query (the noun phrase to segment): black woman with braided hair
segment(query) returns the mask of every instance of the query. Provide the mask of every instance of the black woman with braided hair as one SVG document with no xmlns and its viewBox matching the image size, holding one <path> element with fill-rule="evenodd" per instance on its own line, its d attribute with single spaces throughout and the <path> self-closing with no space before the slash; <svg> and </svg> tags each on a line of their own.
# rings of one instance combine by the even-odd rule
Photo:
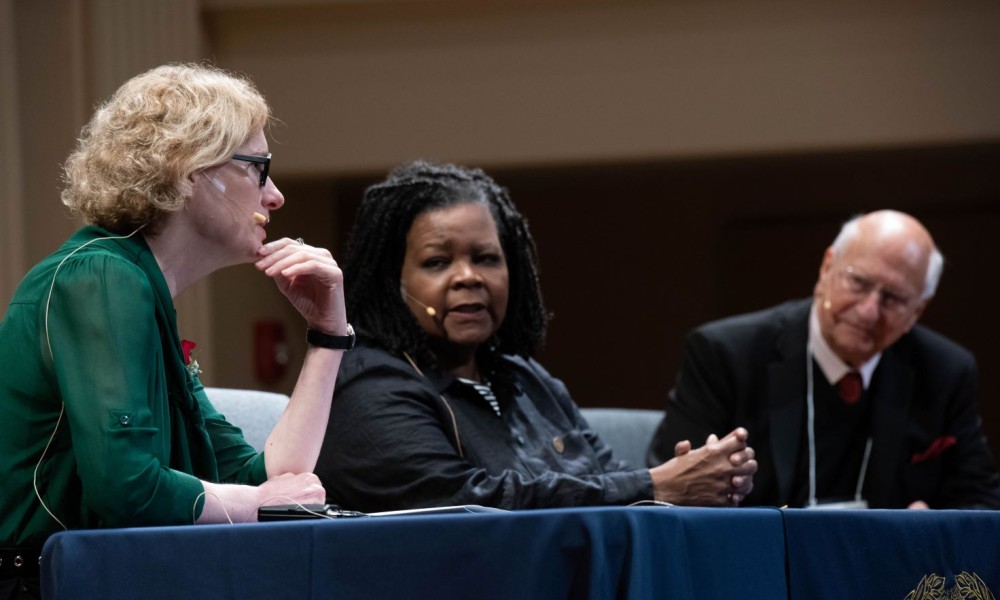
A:
<svg viewBox="0 0 1000 600">
<path fill-rule="evenodd" d="M 547 316 L 539 284 L 535 245 L 525 221 L 504 190 L 481 170 L 419 161 L 394 169 L 385 180 L 368 188 L 358 214 L 344 264 L 346 304 L 360 345 L 345 357 L 339 373 L 327 433 L 316 470 L 332 501 L 354 510 L 377 511 L 469 504 L 511 509 L 627 504 L 650 500 L 689 505 L 734 506 L 749 492 L 757 463 L 741 428 L 696 450 L 681 442 L 674 458 L 652 469 L 633 468 L 613 458 L 611 449 L 600 440 L 581 415 L 565 387 L 531 357 L 544 338 Z"/>
</svg>

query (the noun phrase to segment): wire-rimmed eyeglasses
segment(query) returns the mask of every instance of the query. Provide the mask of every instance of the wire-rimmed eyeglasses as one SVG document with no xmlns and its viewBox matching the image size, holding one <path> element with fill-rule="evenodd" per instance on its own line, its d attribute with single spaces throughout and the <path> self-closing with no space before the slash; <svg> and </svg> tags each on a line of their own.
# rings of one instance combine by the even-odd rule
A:
<svg viewBox="0 0 1000 600">
<path fill-rule="evenodd" d="M 877 292 L 879 306 L 882 311 L 898 317 L 903 316 L 913 309 L 918 302 L 917 298 L 886 287 L 868 276 L 861 273 L 851 266 L 847 266 L 840 273 L 840 280 L 845 291 L 859 298 L 866 298 L 873 292 Z"/>
</svg>

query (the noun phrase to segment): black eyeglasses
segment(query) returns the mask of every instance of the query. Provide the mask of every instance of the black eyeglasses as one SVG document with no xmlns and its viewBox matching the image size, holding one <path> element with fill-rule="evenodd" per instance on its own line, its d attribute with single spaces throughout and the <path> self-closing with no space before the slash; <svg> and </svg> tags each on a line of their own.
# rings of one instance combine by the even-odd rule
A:
<svg viewBox="0 0 1000 600">
<path fill-rule="evenodd" d="M 265 187 L 268 176 L 272 154 L 269 153 L 265 156 L 257 156 L 236 154 L 232 156 L 232 159 L 254 163 L 263 165 L 260 171 L 259 187 Z"/>
</svg>

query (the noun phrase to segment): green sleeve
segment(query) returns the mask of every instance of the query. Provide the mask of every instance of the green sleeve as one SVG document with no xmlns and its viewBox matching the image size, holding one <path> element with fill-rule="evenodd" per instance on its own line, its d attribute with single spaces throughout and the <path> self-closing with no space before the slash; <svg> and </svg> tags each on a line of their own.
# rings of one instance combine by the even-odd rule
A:
<svg viewBox="0 0 1000 600">
<path fill-rule="evenodd" d="M 246 442 L 240 429 L 227 421 L 212 405 L 199 378 L 195 376 L 194 392 L 199 402 L 212 443 L 218 465 L 220 482 L 254 485 L 262 484 L 267 478 L 263 453 L 257 453 L 255 449 Z"/>
<path fill-rule="evenodd" d="M 63 264 L 54 284 L 42 338 L 44 352 L 47 331 L 56 378 L 65 409 L 64 420 L 69 429 L 85 508 L 98 516 L 103 526 L 115 527 L 141 525 L 190 523 L 201 509 L 202 483 L 195 477 L 170 468 L 170 442 L 170 407 L 167 396 L 163 350 L 155 315 L 153 290 L 145 273 L 129 261 L 106 255 L 89 256 Z"/>
</svg>

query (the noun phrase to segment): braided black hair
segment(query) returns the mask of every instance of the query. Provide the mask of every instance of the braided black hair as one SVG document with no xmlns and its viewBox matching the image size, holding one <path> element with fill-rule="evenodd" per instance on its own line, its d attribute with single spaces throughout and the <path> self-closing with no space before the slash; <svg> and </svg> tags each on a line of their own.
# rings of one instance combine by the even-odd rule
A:
<svg viewBox="0 0 1000 600">
<path fill-rule="evenodd" d="M 428 337 L 402 298 L 400 280 L 408 233 L 415 219 L 423 213 L 466 202 L 482 202 L 487 204 L 495 222 L 509 272 L 508 310 L 493 342 L 480 349 L 480 357 L 492 363 L 497 353 L 531 356 L 543 343 L 548 317 L 542 299 L 538 276 L 536 247 L 524 218 L 515 208 L 506 191 L 481 170 L 452 165 L 417 161 L 393 169 L 385 180 L 368 188 L 358 212 L 343 265 L 347 311 L 360 339 L 397 355 L 406 352 L 422 365 L 435 366 L 437 362 L 429 348 Z"/>
</svg>

